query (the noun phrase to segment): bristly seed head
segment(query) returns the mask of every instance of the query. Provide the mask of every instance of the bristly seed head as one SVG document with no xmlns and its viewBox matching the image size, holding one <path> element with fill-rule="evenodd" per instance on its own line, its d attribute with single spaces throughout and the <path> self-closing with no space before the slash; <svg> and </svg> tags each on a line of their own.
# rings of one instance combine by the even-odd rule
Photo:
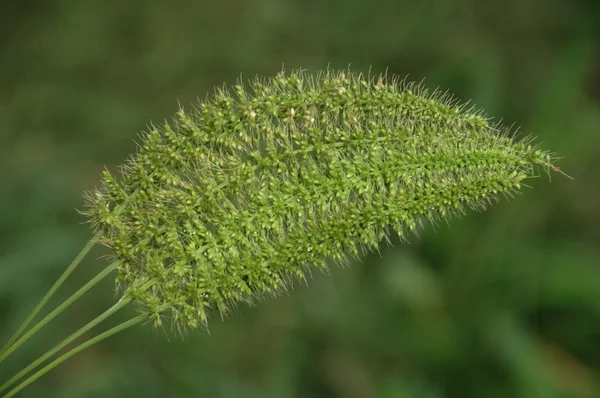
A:
<svg viewBox="0 0 600 398">
<path fill-rule="evenodd" d="M 179 109 L 173 121 L 146 133 L 138 151 L 124 168 L 119 181 L 105 171 L 101 188 L 89 198 L 87 214 L 119 261 L 118 285 L 128 287 L 126 293 L 145 305 L 149 315 L 159 326 L 166 307 L 177 327 L 205 327 L 209 309 L 214 308 L 224 314 L 237 304 L 280 292 L 312 270 L 325 268 L 327 258 L 342 261 L 365 250 L 373 250 L 394 231 L 402 237 L 427 221 L 444 219 L 467 208 L 482 210 L 500 196 L 516 193 L 525 179 L 535 175 L 534 165 L 555 169 L 553 156 L 511 136 L 506 128 L 490 124 L 486 117 L 457 103 L 446 95 L 382 75 L 370 80 L 348 71 L 339 73 L 329 71 L 313 76 L 301 72 L 281 73 L 270 79 L 251 82 L 249 91 L 241 82 L 231 91 L 219 90 L 214 98 L 190 112 Z M 301 111 L 303 118 L 293 117 Z"/>
</svg>

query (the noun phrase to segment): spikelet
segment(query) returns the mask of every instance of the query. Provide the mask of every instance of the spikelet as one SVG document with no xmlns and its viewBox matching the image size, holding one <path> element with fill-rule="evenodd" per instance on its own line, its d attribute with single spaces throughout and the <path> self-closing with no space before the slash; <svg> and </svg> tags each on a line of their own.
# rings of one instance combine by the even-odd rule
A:
<svg viewBox="0 0 600 398">
<path fill-rule="evenodd" d="M 103 240 L 121 262 L 116 282 L 141 304 L 158 325 L 167 313 L 179 328 L 205 326 L 210 308 L 225 314 L 238 304 L 281 292 L 297 280 L 304 280 L 310 271 L 325 268 L 327 258 L 342 262 L 365 251 L 373 250 L 394 231 L 402 237 L 427 221 L 439 221 L 469 208 L 482 210 L 502 196 L 516 193 L 525 179 L 535 175 L 537 167 L 553 168 L 554 155 L 531 146 L 526 140 L 516 140 L 507 129 L 490 123 L 486 117 L 439 92 L 429 93 L 420 86 L 381 76 L 371 79 L 349 72 L 322 72 L 315 76 L 298 71 L 268 79 L 217 90 L 214 96 L 189 113 L 180 108 L 173 121 L 146 133 L 135 156 L 123 168 L 119 181 L 105 171 L 101 188 L 88 197 L 88 214 L 95 229 L 103 232 Z"/>
</svg>

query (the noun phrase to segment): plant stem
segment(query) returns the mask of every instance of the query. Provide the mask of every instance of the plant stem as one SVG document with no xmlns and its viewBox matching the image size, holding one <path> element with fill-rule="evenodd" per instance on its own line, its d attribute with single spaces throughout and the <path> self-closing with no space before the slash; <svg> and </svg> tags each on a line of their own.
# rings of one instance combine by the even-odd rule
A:
<svg viewBox="0 0 600 398">
<path fill-rule="evenodd" d="M 32 370 L 38 366 L 57 352 L 72 342 L 120 309 L 130 302 L 132 298 L 126 297 L 120 299 L 117 303 L 83 327 L 72 334 L 60 343 L 48 351 L 18 373 L 6 382 L 0 386 L 0 393 L 5 390 Z"/>
<path fill-rule="evenodd" d="M 47 365 L 28 378 L 3 397 L 8 398 L 12 397 L 26 387 L 51 370 L 76 354 L 117 333 L 148 319 L 146 315 L 139 315 L 108 330 L 87 341 L 72 349 Z"/>
<path fill-rule="evenodd" d="M 39 322 L 20 338 L 0 354 L 0 363 L 2 363 L 5 359 L 49 322 L 66 309 L 74 302 L 86 292 L 99 282 L 117 267 L 121 263 L 117 261 L 111 264 L 75 293 Z"/>
<path fill-rule="evenodd" d="M 0 350 L 0 354 L 5 353 L 21 335 L 35 317 L 44 307 L 55 293 L 61 286 L 72 272 L 74 271 L 91 249 L 97 242 L 101 235 L 99 231 L 92 239 L 90 239 L 86 245 L 58 279 L 42 299 L 17 330 L 11 337 L 4 347 Z"/>
</svg>

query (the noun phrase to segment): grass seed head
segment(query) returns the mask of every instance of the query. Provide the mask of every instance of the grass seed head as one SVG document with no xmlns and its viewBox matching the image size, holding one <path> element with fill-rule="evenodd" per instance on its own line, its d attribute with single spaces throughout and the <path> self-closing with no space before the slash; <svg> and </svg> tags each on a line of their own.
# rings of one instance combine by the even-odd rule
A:
<svg viewBox="0 0 600 398">
<path fill-rule="evenodd" d="M 179 110 L 173 120 L 145 133 L 138 151 L 123 168 L 119 180 L 105 171 L 101 188 L 89 197 L 88 214 L 96 230 L 102 230 L 104 242 L 120 261 L 117 283 L 130 288 L 125 292 L 143 304 L 149 315 L 160 326 L 162 314 L 170 314 L 177 327 L 205 327 L 210 309 L 226 314 L 237 304 L 281 292 L 315 269 L 324 269 L 327 258 L 343 262 L 353 255 L 376 248 L 394 231 L 402 237 L 422 225 L 423 221 L 445 219 L 468 208 L 482 210 L 502 196 L 517 194 L 524 180 L 536 175 L 536 165 L 555 169 L 553 155 L 531 145 L 527 139 L 516 140 L 504 127 L 492 123 L 483 115 L 440 92 L 429 92 L 422 87 L 383 75 L 368 79 L 357 73 L 326 71 L 313 76 L 300 71 L 252 81 L 248 87 L 238 84 L 231 90 L 223 89 L 191 111 Z"/>
</svg>

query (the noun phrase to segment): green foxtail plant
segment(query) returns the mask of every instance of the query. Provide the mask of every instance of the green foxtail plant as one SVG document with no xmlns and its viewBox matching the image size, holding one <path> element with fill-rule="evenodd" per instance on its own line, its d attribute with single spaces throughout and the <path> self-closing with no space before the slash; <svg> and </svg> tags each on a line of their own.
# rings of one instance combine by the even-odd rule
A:
<svg viewBox="0 0 600 398">
<path fill-rule="evenodd" d="M 483 210 L 502 196 L 513 196 L 540 169 L 559 171 L 554 154 L 535 147 L 529 138 L 519 139 L 508 129 L 439 91 L 429 92 L 420 85 L 384 75 L 371 78 L 348 71 L 327 71 L 312 75 L 299 71 L 221 89 L 189 112 L 181 108 L 171 122 L 152 127 L 142 137 L 138 150 L 121 169 L 119 178 L 105 170 L 100 188 L 87 194 L 85 211 L 96 234 L 0 352 L 0 363 L 40 329 L 105 276 L 115 271 L 121 299 L 111 308 L 47 352 L 0 387 L 10 397 L 71 356 L 119 331 L 148 320 L 158 327 L 168 318 L 179 329 L 207 327 L 209 314 L 217 310 L 223 316 L 240 303 L 247 303 L 284 291 L 296 281 L 305 281 L 311 272 L 325 269 L 327 260 L 343 262 L 366 251 L 374 250 L 394 233 L 403 238 L 426 223 L 445 220 L 468 209 Z M 94 279 L 25 333 L 30 323 L 90 249 L 98 241 L 111 249 L 115 260 Z M 120 308 L 132 302 L 141 304 L 142 314 L 81 344 L 50 362 L 18 385 L 14 384 Z"/>
</svg>

